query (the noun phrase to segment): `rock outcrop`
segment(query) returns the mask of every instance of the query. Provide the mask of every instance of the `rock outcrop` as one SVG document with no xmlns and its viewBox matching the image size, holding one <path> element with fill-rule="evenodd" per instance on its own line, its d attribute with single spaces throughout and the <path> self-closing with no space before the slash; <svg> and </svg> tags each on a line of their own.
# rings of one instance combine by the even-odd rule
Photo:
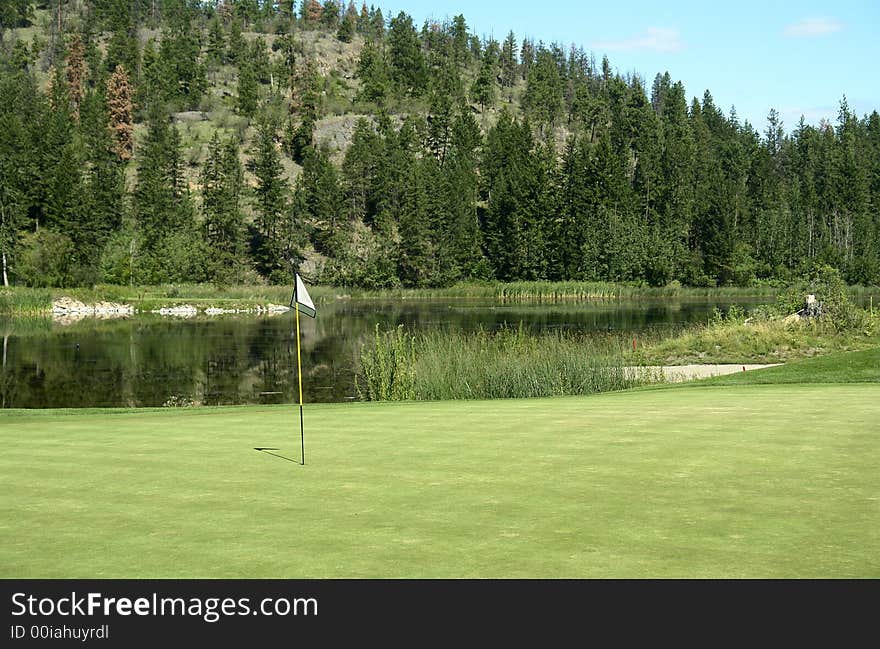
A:
<svg viewBox="0 0 880 649">
<path fill-rule="evenodd" d="M 64 322 L 71 322 L 88 317 L 105 318 L 113 318 L 128 317 L 134 315 L 135 311 L 134 307 L 125 303 L 100 302 L 90 305 L 66 296 L 62 296 L 53 302 L 52 313 L 54 319 Z"/>
</svg>

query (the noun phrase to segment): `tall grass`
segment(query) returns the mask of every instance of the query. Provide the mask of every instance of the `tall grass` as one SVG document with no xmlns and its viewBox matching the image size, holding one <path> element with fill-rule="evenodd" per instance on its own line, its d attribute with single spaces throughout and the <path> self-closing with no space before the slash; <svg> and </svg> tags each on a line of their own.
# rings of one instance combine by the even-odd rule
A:
<svg viewBox="0 0 880 649">
<path fill-rule="evenodd" d="M 409 400 L 416 398 L 414 387 L 415 379 L 415 363 L 414 338 L 406 333 L 402 324 L 389 332 L 381 332 L 378 323 L 375 328 L 375 335 L 370 346 L 365 346 L 361 353 L 361 380 L 356 376 L 356 389 L 361 399 L 370 401 Z"/>
<path fill-rule="evenodd" d="M 804 321 L 790 321 L 777 317 L 761 316 L 756 310 L 748 320 L 742 310 L 733 309 L 724 317 L 717 312 L 706 324 L 690 328 L 671 337 L 645 336 L 635 353 L 628 354 L 634 363 L 645 364 L 652 363 L 660 365 L 694 363 L 736 363 L 757 362 L 776 363 L 815 356 L 830 352 L 858 350 L 880 345 L 880 314 L 871 315 L 868 311 L 860 310 L 859 326 L 841 330 L 831 322 L 822 320 Z"/>
<path fill-rule="evenodd" d="M 21 316 L 36 315 L 42 313 L 46 313 L 51 310 L 52 300 L 52 293 L 50 289 L 19 288 L 0 288 L 0 314 L 5 315 Z"/>
<path fill-rule="evenodd" d="M 377 331 L 374 339 L 364 346 L 361 355 L 361 370 L 358 381 L 360 397 L 367 400 L 433 400 L 515 398 L 590 394 L 623 389 L 661 380 L 661 376 L 652 374 L 649 370 L 639 372 L 626 368 L 619 340 L 597 339 L 583 335 L 558 331 L 533 334 L 521 328 L 474 332 L 446 331 L 423 332 L 412 335 L 399 328 L 388 332 Z"/>
<path fill-rule="evenodd" d="M 746 288 L 732 287 L 694 288 L 672 284 L 662 287 L 651 287 L 601 282 L 585 282 L 573 281 L 557 282 L 535 281 L 506 283 L 494 282 L 466 282 L 443 288 L 415 289 L 394 288 L 377 290 L 351 289 L 340 287 L 334 288 L 336 292 L 352 298 L 429 299 L 454 298 L 477 298 L 490 299 L 503 303 L 531 302 L 546 303 L 592 300 L 620 300 L 625 299 L 674 297 L 695 298 L 738 297 L 774 297 L 780 289 L 769 287 Z"/>
</svg>

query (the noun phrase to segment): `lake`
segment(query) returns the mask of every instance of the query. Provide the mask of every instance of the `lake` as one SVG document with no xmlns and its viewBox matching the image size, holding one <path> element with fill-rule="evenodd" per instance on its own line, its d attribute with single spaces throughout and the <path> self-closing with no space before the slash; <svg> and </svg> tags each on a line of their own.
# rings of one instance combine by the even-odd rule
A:
<svg viewBox="0 0 880 649">
<path fill-rule="evenodd" d="M 226 316 L 185 319 L 140 315 L 124 320 L 102 321 L 91 319 L 65 325 L 47 320 L 0 320 L 2 364 L 0 371 L 0 408 L 153 407 L 167 405 L 212 405 L 293 403 L 296 395 L 296 349 L 294 317 L 290 313 L 267 317 Z M 663 299 L 553 304 L 503 305 L 483 300 L 341 300 L 318 305 L 318 319 L 301 317 L 304 391 L 306 402 L 339 402 L 357 398 L 354 380 L 360 347 L 371 336 L 377 323 L 385 329 L 400 324 L 412 329 L 449 329 L 470 330 L 523 326 L 528 331 L 563 329 L 585 332 L 637 332 L 661 328 L 670 331 L 692 323 L 705 322 L 716 306 L 725 311 L 732 303 L 747 307 L 767 299 L 726 298 L 710 300 Z"/>
</svg>

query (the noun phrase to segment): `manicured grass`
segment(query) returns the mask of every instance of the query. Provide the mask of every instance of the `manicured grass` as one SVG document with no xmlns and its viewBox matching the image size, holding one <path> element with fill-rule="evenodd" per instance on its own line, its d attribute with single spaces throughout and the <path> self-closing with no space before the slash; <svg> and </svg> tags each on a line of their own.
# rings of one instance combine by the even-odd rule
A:
<svg viewBox="0 0 880 649">
<path fill-rule="evenodd" d="M 449 402 L 309 405 L 306 410 L 306 466 L 252 449 L 277 446 L 275 454 L 299 460 L 298 418 L 293 407 L 252 407 L 126 411 L 6 411 L 1 413 L 0 577 L 320 577 L 873 577 L 880 577 L 880 384 L 701 387 L 654 389 L 550 399 Z"/>
<path fill-rule="evenodd" d="M 880 383 L 880 347 L 861 351 L 838 353 L 826 356 L 790 362 L 777 367 L 716 377 L 686 384 L 691 386 L 702 385 L 791 384 L 816 383 Z"/>
</svg>

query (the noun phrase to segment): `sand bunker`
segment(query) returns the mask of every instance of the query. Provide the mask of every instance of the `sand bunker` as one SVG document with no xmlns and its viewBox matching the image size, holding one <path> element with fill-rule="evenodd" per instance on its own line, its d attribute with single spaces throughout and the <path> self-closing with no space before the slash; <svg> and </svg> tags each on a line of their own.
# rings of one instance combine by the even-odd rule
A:
<svg viewBox="0 0 880 649">
<path fill-rule="evenodd" d="M 698 378 L 704 378 L 778 366 L 780 364 L 690 364 L 675 366 L 657 366 L 627 367 L 626 371 L 631 375 L 636 376 L 642 375 L 657 376 L 661 373 L 667 382 L 680 382 Z"/>
</svg>

